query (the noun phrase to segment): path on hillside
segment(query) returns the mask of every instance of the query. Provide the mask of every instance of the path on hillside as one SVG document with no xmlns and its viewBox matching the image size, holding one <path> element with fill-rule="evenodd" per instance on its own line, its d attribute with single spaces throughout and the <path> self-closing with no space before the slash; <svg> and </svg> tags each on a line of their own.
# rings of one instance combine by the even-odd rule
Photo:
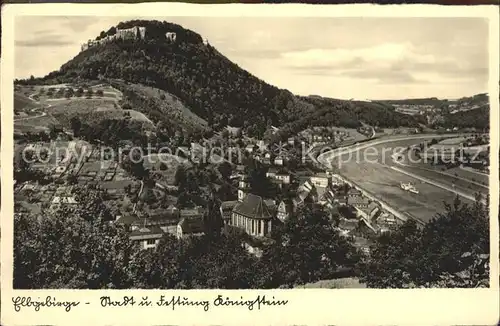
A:
<svg viewBox="0 0 500 326">
<path fill-rule="evenodd" d="M 133 209 L 133 213 L 136 213 L 136 208 L 138 201 L 139 203 L 140 197 L 141 195 L 144 187 L 144 183 L 141 179 L 141 187 L 138 194 L 136 203 L 134 204 Z"/>
<path fill-rule="evenodd" d="M 22 118 L 18 118 L 14 119 L 14 122 L 29 120 L 42 117 L 46 116 L 48 114 L 45 112 L 43 112 L 39 115 L 26 117 Z"/>
</svg>

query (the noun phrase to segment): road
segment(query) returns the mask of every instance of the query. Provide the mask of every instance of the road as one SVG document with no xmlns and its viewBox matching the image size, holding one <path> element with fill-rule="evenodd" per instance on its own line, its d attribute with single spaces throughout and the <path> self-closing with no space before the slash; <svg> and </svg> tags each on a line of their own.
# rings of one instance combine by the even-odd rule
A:
<svg viewBox="0 0 500 326">
<path fill-rule="evenodd" d="M 47 113 L 46 112 L 42 112 L 41 114 L 36 116 L 32 116 L 21 118 L 14 119 L 14 122 L 29 120 L 42 117 L 47 115 Z"/>
<path fill-rule="evenodd" d="M 136 211 L 136 207 L 138 202 L 139 202 L 140 198 L 141 195 L 144 187 L 144 183 L 141 179 L 141 186 L 137 197 L 137 201 L 134 205 L 133 208 L 133 212 L 135 215 Z"/>
</svg>

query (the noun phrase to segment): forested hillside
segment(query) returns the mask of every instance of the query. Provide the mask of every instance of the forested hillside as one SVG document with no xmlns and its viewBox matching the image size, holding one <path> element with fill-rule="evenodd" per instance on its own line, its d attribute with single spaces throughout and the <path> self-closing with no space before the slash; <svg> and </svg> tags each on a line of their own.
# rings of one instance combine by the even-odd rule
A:
<svg viewBox="0 0 500 326">
<path fill-rule="evenodd" d="M 376 125 L 395 127 L 416 125 L 415 119 L 399 114 L 388 108 L 368 106 L 365 102 L 353 103 L 342 101 L 328 102 L 330 101 L 298 98 L 289 92 L 268 84 L 236 65 L 210 45 L 203 42 L 201 36 L 178 25 L 165 22 L 136 20 L 121 23 L 116 27 L 123 28 L 138 26 L 146 26 L 146 38 L 142 40 L 116 40 L 106 44 L 92 47 L 78 54 L 58 70 L 44 77 L 21 81 L 25 83 L 53 83 L 74 82 L 79 80 L 120 79 L 130 83 L 141 84 L 163 90 L 175 96 L 196 115 L 205 120 L 208 124 L 216 129 L 220 126 L 231 125 L 244 127 L 253 135 L 262 136 L 267 126 L 281 126 L 293 123 L 300 125 L 307 123 L 329 124 L 348 127 L 357 126 L 362 122 Z M 176 42 L 168 42 L 164 34 L 172 31 L 177 33 Z M 114 34 L 117 30 L 113 27 L 100 33 L 99 38 Z"/>
</svg>

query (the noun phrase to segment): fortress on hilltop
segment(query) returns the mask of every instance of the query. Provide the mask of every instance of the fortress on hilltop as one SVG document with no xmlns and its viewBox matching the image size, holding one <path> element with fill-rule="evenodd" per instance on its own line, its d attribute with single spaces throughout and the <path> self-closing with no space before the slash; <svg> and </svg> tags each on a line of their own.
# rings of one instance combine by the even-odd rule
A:
<svg viewBox="0 0 500 326">
<path fill-rule="evenodd" d="M 81 51 L 84 51 L 92 47 L 105 44 L 115 40 L 144 40 L 146 35 L 146 27 L 135 26 L 127 29 L 116 29 L 116 33 L 113 35 L 109 35 L 103 38 L 96 40 L 89 40 L 81 45 Z M 167 32 L 164 37 L 170 42 L 176 42 L 176 32 Z"/>
</svg>

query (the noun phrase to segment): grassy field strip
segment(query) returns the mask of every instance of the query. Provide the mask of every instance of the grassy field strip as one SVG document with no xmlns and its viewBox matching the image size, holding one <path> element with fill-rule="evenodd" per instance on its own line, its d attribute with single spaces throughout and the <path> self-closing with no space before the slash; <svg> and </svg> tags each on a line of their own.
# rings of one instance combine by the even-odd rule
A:
<svg viewBox="0 0 500 326">
<path fill-rule="evenodd" d="M 430 169 L 418 166 L 414 166 L 406 164 L 403 163 L 396 160 L 394 156 L 393 157 L 393 162 L 403 167 L 405 167 L 422 170 L 422 171 L 426 171 L 435 173 L 451 177 L 455 179 L 464 181 L 478 186 L 487 189 L 489 189 L 489 187 L 477 182 L 448 173 L 440 171 L 434 169 Z"/>
<path fill-rule="evenodd" d="M 484 176 L 488 176 L 489 178 L 489 174 L 477 171 L 476 170 L 472 168 L 468 168 L 461 166 L 460 165 L 460 169 L 461 169 L 468 172 L 474 173 L 478 175 Z"/>
<path fill-rule="evenodd" d="M 16 121 L 21 121 L 33 119 L 42 117 L 47 115 L 47 113 L 43 112 L 39 115 L 35 116 L 26 117 L 15 119 L 13 120 Z"/>
<path fill-rule="evenodd" d="M 368 147 L 399 141 L 412 140 L 432 138 L 442 138 L 455 137 L 460 134 L 448 134 L 444 135 L 430 134 L 425 135 L 398 137 L 393 137 L 386 139 L 382 139 L 359 144 L 355 144 L 347 147 L 340 148 L 320 154 L 317 158 L 318 161 L 328 167 L 331 167 L 331 160 L 336 157 L 340 155 L 346 154 L 356 150 L 364 149 Z"/>
<path fill-rule="evenodd" d="M 477 182 L 448 173 L 431 169 L 420 167 L 412 166 L 404 164 L 399 164 L 405 167 L 417 169 L 421 170 L 426 171 L 437 173 L 442 175 L 451 177 L 455 179 L 460 180 L 476 185 L 485 189 L 489 189 L 489 187 Z"/>
<path fill-rule="evenodd" d="M 416 179 L 432 185 L 442 189 L 456 194 L 464 198 L 468 199 L 472 201 L 475 201 L 475 197 L 473 196 L 468 195 L 462 192 L 455 189 L 450 188 L 426 178 L 422 177 L 419 176 L 409 172 L 404 171 L 396 167 L 392 166 L 390 168 L 398 172 L 406 175 Z"/>
</svg>

